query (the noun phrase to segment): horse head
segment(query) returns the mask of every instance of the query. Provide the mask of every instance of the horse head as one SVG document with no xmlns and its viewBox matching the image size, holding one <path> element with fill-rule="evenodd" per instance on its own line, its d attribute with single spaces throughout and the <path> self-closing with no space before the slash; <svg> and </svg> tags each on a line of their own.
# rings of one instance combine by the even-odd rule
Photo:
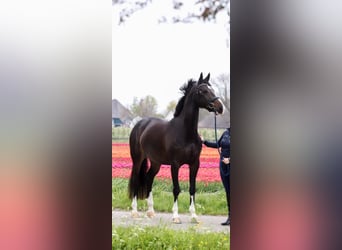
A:
<svg viewBox="0 0 342 250">
<path fill-rule="evenodd" d="M 210 72 L 203 80 L 203 75 L 201 72 L 195 91 L 195 99 L 197 104 L 200 108 L 204 108 L 208 110 L 210 112 L 216 112 L 220 114 L 222 114 L 223 110 L 223 106 L 219 99 L 220 98 L 216 96 L 214 91 L 209 82 L 210 76 Z"/>
</svg>

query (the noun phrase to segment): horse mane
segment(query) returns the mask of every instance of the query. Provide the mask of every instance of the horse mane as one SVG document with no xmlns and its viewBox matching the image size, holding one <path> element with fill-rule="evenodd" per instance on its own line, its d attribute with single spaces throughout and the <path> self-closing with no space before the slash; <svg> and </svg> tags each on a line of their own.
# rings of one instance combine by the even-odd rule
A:
<svg viewBox="0 0 342 250">
<path fill-rule="evenodd" d="M 197 82 L 192 79 L 191 78 L 188 82 L 183 85 L 180 89 L 183 93 L 183 95 L 178 102 L 175 109 L 174 116 L 175 117 L 179 116 L 184 106 L 184 103 L 187 96 L 192 88 Z"/>
</svg>

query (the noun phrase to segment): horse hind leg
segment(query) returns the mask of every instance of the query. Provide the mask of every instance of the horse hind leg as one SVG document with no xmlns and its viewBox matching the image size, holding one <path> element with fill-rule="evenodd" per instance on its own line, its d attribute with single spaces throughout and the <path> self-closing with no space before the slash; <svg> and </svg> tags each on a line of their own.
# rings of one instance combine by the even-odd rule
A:
<svg viewBox="0 0 342 250">
<path fill-rule="evenodd" d="M 148 217 L 151 218 L 155 216 L 155 213 L 153 205 L 154 205 L 152 191 L 152 186 L 154 178 L 159 171 L 160 169 L 160 164 L 153 162 L 151 162 L 151 166 L 146 176 L 147 182 L 147 191 L 148 195 L 147 202 L 148 207 L 147 214 Z"/>
<path fill-rule="evenodd" d="M 137 202 L 138 198 L 141 199 L 144 195 L 144 188 L 145 184 L 144 181 L 145 177 L 145 173 L 147 169 L 147 161 L 144 157 L 143 151 L 141 147 L 140 142 L 141 131 L 142 121 L 139 121 L 132 130 L 130 136 L 129 140 L 130 150 L 131 159 L 133 164 L 131 174 L 129 181 L 128 188 L 129 198 L 132 199 L 132 211 L 131 213 L 132 217 L 139 217 L 137 206 Z"/>
<path fill-rule="evenodd" d="M 131 208 L 132 207 L 131 215 L 134 219 L 139 217 L 139 215 L 137 207 L 137 202 L 138 198 L 144 197 L 143 193 L 147 190 L 144 191 L 145 187 L 144 178 L 145 180 L 145 173 L 147 166 L 147 161 L 148 160 L 145 159 L 137 161 L 134 162 L 132 171 L 131 176 L 129 182 L 129 196 L 132 200 Z"/>
<path fill-rule="evenodd" d="M 137 202 L 138 198 L 137 197 L 138 193 L 136 185 L 137 181 L 136 178 L 138 177 L 134 176 L 132 176 L 129 184 L 133 194 L 131 206 L 132 207 L 131 216 L 133 218 L 138 218 L 139 216 L 138 210 L 138 206 Z"/>
<path fill-rule="evenodd" d="M 133 218 L 138 218 L 139 216 L 139 214 L 137 208 L 137 196 L 134 196 L 132 200 L 132 205 L 131 203 L 132 208 L 131 215 Z"/>
<path fill-rule="evenodd" d="M 149 197 L 148 195 L 147 201 L 148 209 L 146 213 L 149 218 L 153 218 L 155 215 L 155 213 L 153 205 L 154 204 L 153 201 L 153 197 L 152 192 L 153 191 L 149 192 Z"/>
</svg>

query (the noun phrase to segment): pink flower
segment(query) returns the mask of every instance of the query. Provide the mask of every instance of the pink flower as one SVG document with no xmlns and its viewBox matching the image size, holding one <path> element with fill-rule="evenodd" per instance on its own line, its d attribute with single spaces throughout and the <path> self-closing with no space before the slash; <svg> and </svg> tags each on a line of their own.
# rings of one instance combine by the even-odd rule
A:
<svg viewBox="0 0 342 250">
<path fill-rule="evenodd" d="M 213 182 L 221 181 L 218 165 L 218 154 L 216 149 L 209 148 L 207 147 L 203 147 L 200 158 L 200 167 L 197 176 L 196 180 L 206 182 L 206 183 Z M 129 145 L 128 143 L 112 143 L 112 178 L 129 178 L 131 173 L 132 163 L 130 156 Z M 171 179 L 171 173 L 170 166 L 166 165 L 162 165 L 156 177 L 163 179 Z M 179 173 L 179 180 L 184 181 L 189 181 L 189 165 L 185 165 L 180 168 Z"/>
</svg>

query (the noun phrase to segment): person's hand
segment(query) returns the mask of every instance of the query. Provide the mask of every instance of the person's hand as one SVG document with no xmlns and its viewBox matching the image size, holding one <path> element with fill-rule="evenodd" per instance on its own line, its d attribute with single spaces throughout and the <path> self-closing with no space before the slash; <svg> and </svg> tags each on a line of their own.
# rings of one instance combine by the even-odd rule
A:
<svg viewBox="0 0 342 250">
<path fill-rule="evenodd" d="M 229 164 L 230 162 L 230 158 L 223 158 L 222 162 L 225 164 Z"/>
</svg>

